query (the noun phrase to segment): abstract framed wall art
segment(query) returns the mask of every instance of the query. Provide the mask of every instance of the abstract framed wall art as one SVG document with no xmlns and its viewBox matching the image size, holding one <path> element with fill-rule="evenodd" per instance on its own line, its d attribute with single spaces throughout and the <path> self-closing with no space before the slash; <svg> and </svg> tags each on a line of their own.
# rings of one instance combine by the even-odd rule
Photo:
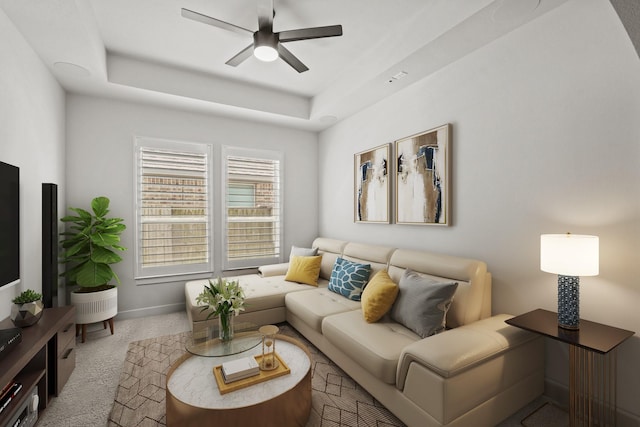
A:
<svg viewBox="0 0 640 427">
<path fill-rule="evenodd" d="M 449 189 L 450 173 L 450 145 L 451 125 L 447 124 L 403 139 L 395 141 L 396 171 L 396 189 L 395 194 L 396 224 L 450 225 L 450 193 Z"/>
<path fill-rule="evenodd" d="M 359 223 L 390 223 L 390 176 L 389 172 L 391 144 L 386 144 L 354 155 L 354 222 Z"/>
</svg>

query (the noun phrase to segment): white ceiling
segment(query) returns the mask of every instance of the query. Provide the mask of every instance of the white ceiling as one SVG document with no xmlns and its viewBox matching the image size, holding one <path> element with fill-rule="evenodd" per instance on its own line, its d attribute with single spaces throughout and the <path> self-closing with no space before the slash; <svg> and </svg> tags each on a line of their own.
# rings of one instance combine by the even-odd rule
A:
<svg viewBox="0 0 640 427">
<path fill-rule="evenodd" d="M 121 98 L 274 123 L 310 130 L 320 130 L 424 78 L 568 0 L 275 0 L 274 31 L 342 24 L 343 37 L 289 42 L 286 47 L 310 68 L 300 75 L 282 60 L 265 64 L 252 57 L 237 67 L 225 65 L 226 61 L 252 42 L 252 38 L 183 18 L 180 10 L 184 7 L 253 30 L 257 27 L 257 0 L 0 0 L 0 6 L 64 87 L 71 92 Z M 402 71 L 408 74 L 397 81 L 391 77 Z"/>
</svg>

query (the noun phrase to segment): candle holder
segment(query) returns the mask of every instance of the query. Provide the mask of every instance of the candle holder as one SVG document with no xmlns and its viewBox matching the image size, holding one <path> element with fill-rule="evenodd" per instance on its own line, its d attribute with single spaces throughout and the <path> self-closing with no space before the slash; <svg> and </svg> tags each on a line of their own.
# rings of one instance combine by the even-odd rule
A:
<svg viewBox="0 0 640 427">
<path fill-rule="evenodd" d="M 262 358 L 259 365 L 261 371 L 269 371 L 278 368 L 279 363 L 275 355 L 276 335 L 279 331 L 278 327 L 274 325 L 266 325 L 259 328 L 259 331 L 262 335 Z"/>
</svg>

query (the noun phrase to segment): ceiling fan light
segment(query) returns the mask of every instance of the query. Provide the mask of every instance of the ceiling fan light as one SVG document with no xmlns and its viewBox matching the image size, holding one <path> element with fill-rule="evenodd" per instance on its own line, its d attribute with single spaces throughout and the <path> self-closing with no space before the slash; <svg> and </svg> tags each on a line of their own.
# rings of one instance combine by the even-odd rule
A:
<svg viewBox="0 0 640 427">
<path fill-rule="evenodd" d="M 276 60 L 279 56 L 277 50 L 270 46 L 263 45 L 261 46 L 256 46 L 254 49 L 254 56 L 258 59 L 265 62 L 271 62 Z"/>
</svg>

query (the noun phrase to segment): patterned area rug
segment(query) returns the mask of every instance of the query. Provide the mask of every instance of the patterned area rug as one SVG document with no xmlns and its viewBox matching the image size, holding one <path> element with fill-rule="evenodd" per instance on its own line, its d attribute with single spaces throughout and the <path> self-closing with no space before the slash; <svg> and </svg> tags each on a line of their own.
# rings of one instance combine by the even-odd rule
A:
<svg viewBox="0 0 640 427">
<path fill-rule="evenodd" d="M 136 426 L 144 427 L 165 426 L 165 398 L 166 374 L 170 366 L 185 353 L 184 346 L 192 333 L 185 332 L 178 334 L 159 337 L 130 343 L 119 382 L 115 400 L 109 418 L 109 426 L 131 427 Z M 303 337 L 287 324 L 279 324 L 280 332 L 297 339 L 306 345 L 312 356 L 312 410 L 306 427 L 368 427 L 405 426 L 400 421 Z"/>
</svg>

